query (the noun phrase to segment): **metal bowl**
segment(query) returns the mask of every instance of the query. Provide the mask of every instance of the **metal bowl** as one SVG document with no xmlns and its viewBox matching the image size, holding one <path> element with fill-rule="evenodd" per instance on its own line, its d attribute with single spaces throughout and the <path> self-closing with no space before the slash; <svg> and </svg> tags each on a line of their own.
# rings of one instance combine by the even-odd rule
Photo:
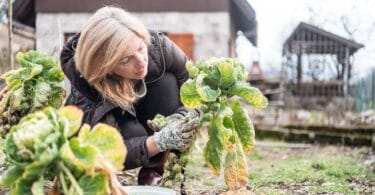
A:
<svg viewBox="0 0 375 195">
<path fill-rule="evenodd" d="M 125 189 L 128 194 L 129 195 L 176 195 L 176 192 L 173 190 L 167 188 L 152 186 L 125 186 Z"/>
</svg>

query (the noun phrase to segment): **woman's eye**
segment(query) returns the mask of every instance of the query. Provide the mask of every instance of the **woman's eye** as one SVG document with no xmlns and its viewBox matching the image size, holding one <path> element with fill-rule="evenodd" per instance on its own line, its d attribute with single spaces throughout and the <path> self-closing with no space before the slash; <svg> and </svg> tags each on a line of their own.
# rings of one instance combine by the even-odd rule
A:
<svg viewBox="0 0 375 195">
<path fill-rule="evenodd" d="M 130 60 L 130 58 L 128 57 L 120 62 L 122 63 L 120 64 L 127 64 Z"/>
</svg>

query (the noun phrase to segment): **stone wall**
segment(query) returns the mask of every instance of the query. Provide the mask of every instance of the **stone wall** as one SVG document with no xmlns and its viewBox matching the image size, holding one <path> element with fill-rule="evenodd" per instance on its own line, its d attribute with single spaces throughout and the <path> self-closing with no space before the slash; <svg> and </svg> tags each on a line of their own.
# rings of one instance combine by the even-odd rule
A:
<svg viewBox="0 0 375 195">
<path fill-rule="evenodd" d="M 212 56 L 223 57 L 229 57 L 230 25 L 230 21 L 229 14 L 225 12 L 221 13 L 146 13 L 136 14 L 146 25 L 148 28 L 157 29 L 161 31 L 177 33 L 192 33 L 194 36 L 195 49 L 194 47 L 194 59 L 200 59 Z"/>
<path fill-rule="evenodd" d="M 195 59 L 205 58 L 211 56 L 216 56 L 225 57 L 229 56 L 230 24 L 229 14 L 226 12 L 200 13 L 179 13 L 170 12 L 166 13 L 132 13 L 137 17 L 143 21 L 148 28 L 173 33 L 193 33 L 195 45 L 194 52 Z M 77 32 L 81 30 L 88 19 L 91 15 L 91 13 L 61 13 L 57 14 L 45 13 L 38 13 L 36 23 L 36 46 L 37 50 L 43 51 L 58 58 L 64 39 L 64 33 L 70 33 Z"/>
</svg>

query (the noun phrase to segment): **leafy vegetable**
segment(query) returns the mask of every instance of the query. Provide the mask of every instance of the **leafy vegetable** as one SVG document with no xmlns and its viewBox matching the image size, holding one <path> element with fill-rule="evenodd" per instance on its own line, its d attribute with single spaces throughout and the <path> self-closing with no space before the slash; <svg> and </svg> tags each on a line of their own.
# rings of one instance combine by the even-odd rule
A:
<svg viewBox="0 0 375 195">
<path fill-rule="evenodd" d="M 250 153 L 254 146 L 255 140 L 255 135 L 254 128 L 246 110 L 240 104 L 238 100 L 234 100 L 228 99 L 234 96 L 238 96 L 254 107 L 259 108 L 266 108 L 268 104 L 266 97 L 262 94 L 260 90 L 245 82 L 244 71 L 244 65 L 234 59 L 226 58 L 212 58 L 202 61 L 198 61 L 195 66 L 191 62 L 187 63 L 186 67 L 189 73 L 192 78 L 183 84 L 180 90 L 180 95 L 182 103 L 189 108 L 200 108 L 203 113 L 201 120 L 203 122 L 209 122 L 208 127 L 209 139 L 204 150 L 205 161 L 212 170 L 214 175 L 219 175 L 221 171 L 221 167 L 224 165 L 225 181 L 230 191 L 234 191 L 246 187 L 248 180 L 248 168 L 245 155 Z"/>
<path fill-rule="evenodd" d="M 57 180 L 54 190 L 66 194 L 125 194 L 125 192 L 115 176 L 115 172 L 123 169 L 123 164 L 127 152 L 120 133 L 116 129 L 104 124 L 98 124 L 92 129 L 87 125 L 83 125 L 80 130 L 80 125 L 82 121 L 83 112 L 75 107 L 71 106 L 67 106 L 57 110 L 51 107 L 48 107 L 42 110 L 28 115 L 21 119 L 19 123 L 13 127 L 6 137 L 6 145 L 7 157 L 10 162 L 10 166 L 7 169 L 1 176 L 1 187 L 5 188 L 10 187 L 10 194 L 14 195 L 29 194 L 43 194 L 43 185 L 45 180 L 51 176 L 56 176 Z M 77 137 L 71 137 L 78 133 Z"/>
<path fill-rule="evenodd" d="M 45 54 L 37 51 L 30 51 L 26 53 L 19 52 L 16 56 L 17 61 L 21 66 L 21 68 L 7 72 L 0 77 L 5 80 L 6 87 L 0 92 L 1 99 L 0 104 L 0 132 L 3 138 L 4 138 L 14 124 L 17 124 L 21 118 L 27 114 L 43 108 L 47 106 L 51 106 L 57 108 L 61 105 L 66 93 L 61 86 L 60 88 L 61 83 L 64 79 L 64 75 L 57 61 Z"/>
</svg>

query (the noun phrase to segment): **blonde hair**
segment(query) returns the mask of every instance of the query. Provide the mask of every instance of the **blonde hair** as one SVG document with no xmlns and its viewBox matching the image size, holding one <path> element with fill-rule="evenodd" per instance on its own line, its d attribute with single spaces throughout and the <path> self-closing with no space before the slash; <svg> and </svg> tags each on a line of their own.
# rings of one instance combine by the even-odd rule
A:
<svg viewBox="0 0 375 195">
<path fill-rule="evenodd" d="M 119 76 L 111 75 L 111 72 L 120 61 L 126 49 L 128 42 L 132 37 L 137 36 L 147 42 L 148 44 L 150 35 L 144 25 L 138 20 L 122 9 L 117 7 L 105 6 L 95 12 L 81 32 L 75 55 L 76 68 L 88 82 L 91 85 L 106 99 L 117 104 L 124 109 L 132 109 L 132 105 L 138 99 L 134 90 L 134 85 L 132 81 L 121 78 Z"/>
</svg>

